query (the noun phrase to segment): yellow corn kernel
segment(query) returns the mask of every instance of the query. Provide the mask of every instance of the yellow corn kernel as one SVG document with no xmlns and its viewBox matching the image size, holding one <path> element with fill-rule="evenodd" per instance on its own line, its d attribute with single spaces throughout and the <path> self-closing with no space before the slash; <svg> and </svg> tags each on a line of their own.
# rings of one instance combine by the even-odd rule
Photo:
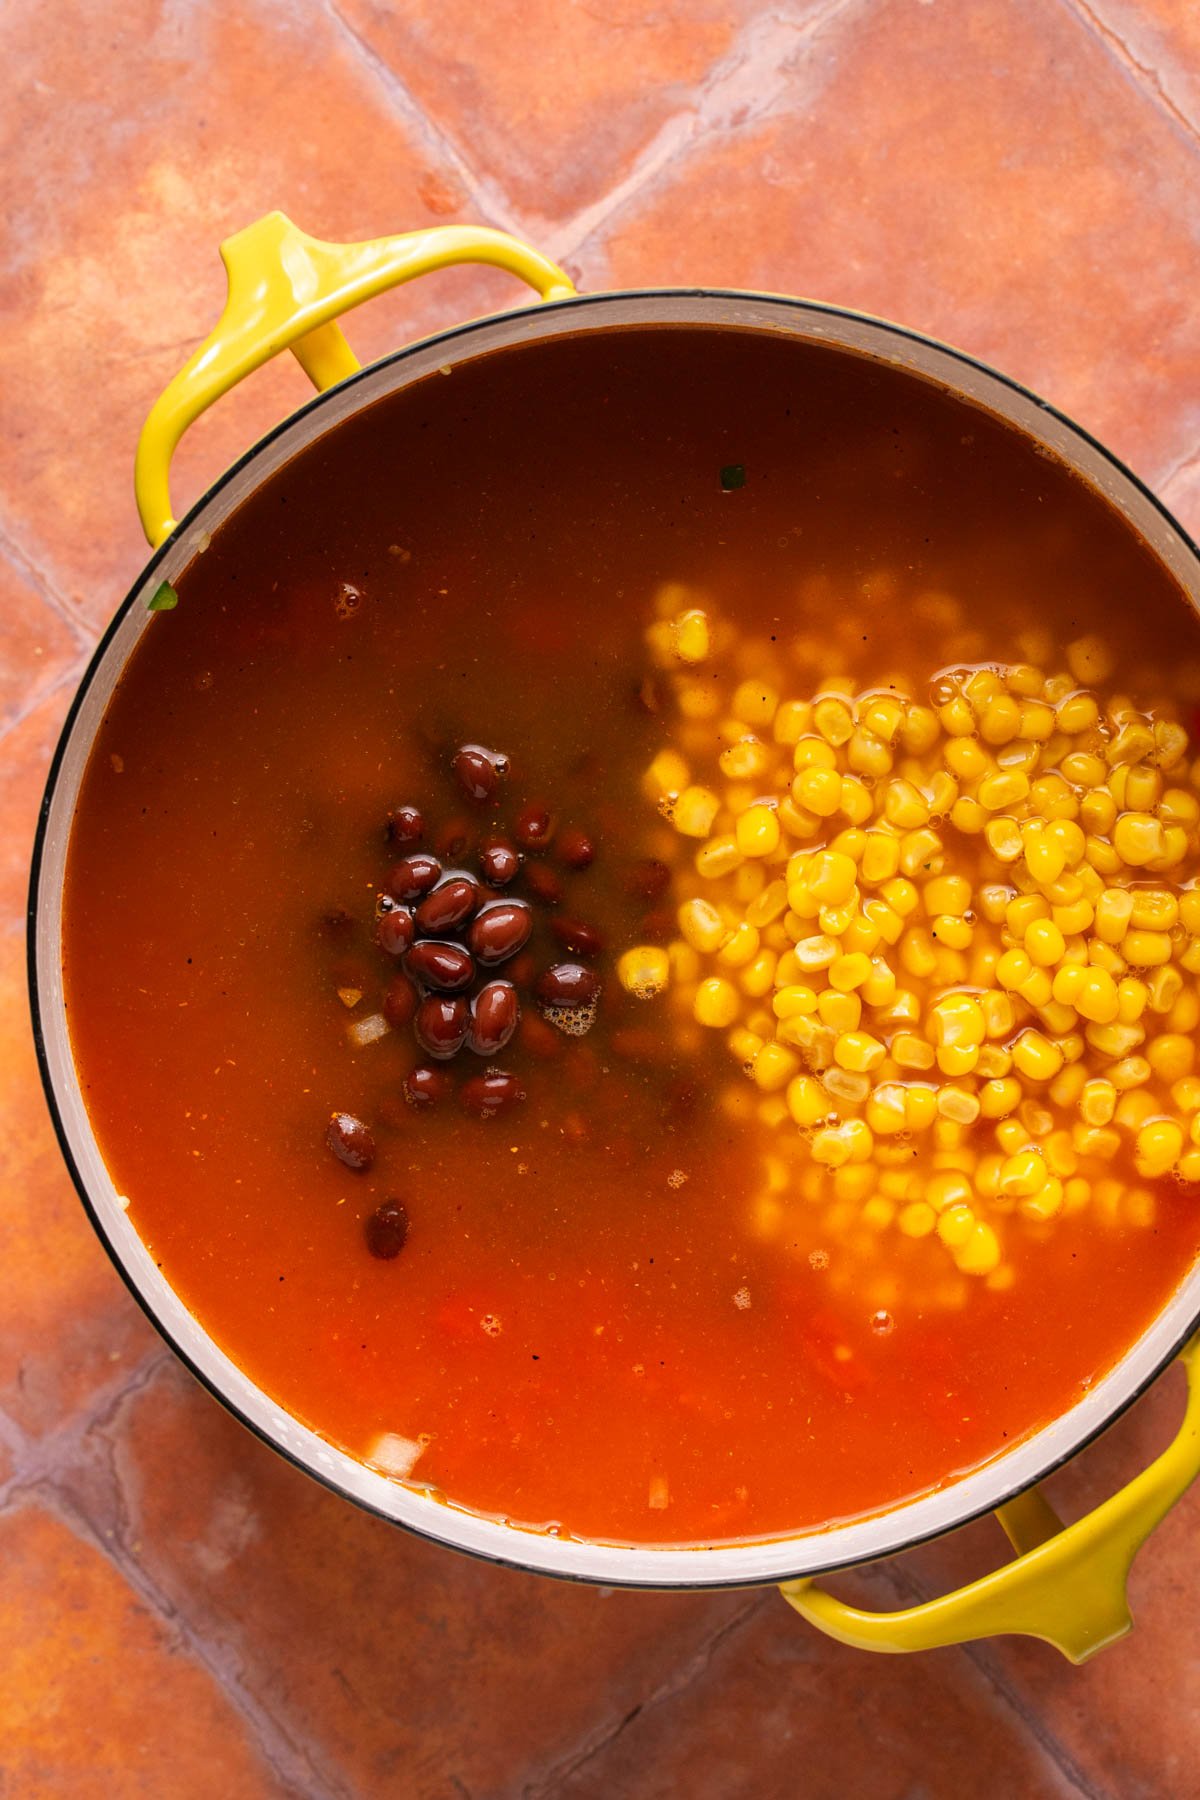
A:
<svg viewBox="0 0 1200 1800">
<path fill-rule="evenodd" d="M 1034 880 L 1041 885 L 1047 885 L 1057 880 L 1066 867 L 1067 857 L 1063 844 L 1051 836 L 1038 822 L 1036 830 L 1022 832 L 1025 864 Z"/>
<path fill-rule="evenodd" d="M 992 1043 L 986 1043 L 979 1049 L 975 1072 L 981 1080 L 999 1079 L 1009 1074 L 1011 1067 L 1011 1052 L 1005 1047 Z"/>
<path fill-rule="evenodd" d="M 760 933 L 743 920 L 734 927 L 730 937 L 717 953 L 717 960 L 726 968 L 742 968 L 752 962 L 760 947 Z"/>
<path fill-rule="evenodd" d="M 1117 820 L 1112 833 L 1113 847 L 1124 862 L 1134 867 L 1143 867 L 1162 855 L 1165 846 L 1164 829 L 1160 821 L 1150 813 L 1124 812 Z"/>
<path fill-rule="evenodd" d="M 869 1161 L 874 1146 L 872 1132 L 862 1119 L 849 1119 L 834 1127 L 827 1127 L 812 1140 L 812 1152 L 814 1159 L 834 1167 L 839 1167 L 846 1162 L 865 1163 Z"/>
<path fill-rule="evenodd" d="M 1086 693 L 1077 692 L 1070 695 L 1059 704 L 1056 715 L 1056 728 L 1067 735 L 1076 736 L 1094 729 L 1099 721 L 1099 710 L 1094 698 Z"/>
<path fill-rule="evenodd" d="M 1167 932 L 1130 929 L 1122 941 L 1122 952 L 1128 964 L 1134 968 L 1146 968 L 1167 963 L 1171 957 L 1171 940 Z"/>
<path fill-rule="evenodd" d="M 925 1071 L 932 1068 L 935 1063 L 934 1047 L 925 1039 L 912 1033 L 900 1032 L 892 1040 L 889 1053 L 900 1068 Z"/>
<path fill-rule="evenodd" d="M 836 907 L 847 903 L 855 892 L 858 870 L 852 858 L 838 851 L 829 850 L 813 855 L 805 871 L 805 886 L 814 899 L 823 907 Z"/>
<path fill-rule="evenodd" d="M 981 1107 L 977 1095 L 966 1089 L 947 1084 L 938 1090 L 936 1105 L 941 1117 L 961 1126 L 973 1124 L 980 1115 Z"/>
<path fill-rule="evenodd" d="M 903 1088 L 903 1100 L 905 1127 L 912 1132 L 928 1129 L 936 1119 L 936 1090 L 930 1086 L 915 1084 L 906 1084 Z"/>
<path fill-rule="evenodd" d="M 797 741 L 793 749 L 793 765 L 796 772 L 812 766 L 822 766 L 832 769 L 836 768 L 836 753 L 832 745 L 820 736 L 804 736 Z"/>
<path fill-rule="evenodd" d="M 683 788 L 674 802 L 670 815 L 671 821 L 677 831 L 684 835 L 700 838 L 707 837 L 720 806 L 718 796 L 709 789 L 695 785 Z"/>
<path fill-rule="evenodd" d="M 700 609 L 690 609 L 677 615 L 671 625 L 671 648 L 675 656 L 682 662 L 693 665 L 703 663 L 709 655 L 711 640 L 707 615 Z"/>
<path fill-rule="evenodd" d="M 800 769 L 793 778 L 790 791 L 795 803 L 819 818 L 829 818 L 840 809 L 842 793 L 842 777 L 835 768 L 817 765 Z"/>
<path fill-rule="evenodd" d="M 1025 932 L 1024 945 L 1025 951 L 1035 965 L 1048 968 L 1058 963 L 1064 954 L 1065 946 L 1063 934 L 1053 920 L 1035 919 Z"/>
<path fill-rule="evenodd" d="M 811 723 L 811 703 L 793 700 L 781 704 L 777 710 L 773 722 L 772 732 L 774 740 L 779 744 L 791 747 L 809 730 Z"/>
<path fill-rule="evenodd" d="M 960 917 L 970 909 L 972 896 L 970 883 L 961 875 L 947 874 L 932 878 L 925 885 L 921 898 L 927 915 L 932 916 L 942 914 Z"/>
<path fill-rule="evenodd" d="M 1183 990 L 1183 979 L 1178 970 L 1171 966 L 1159 966 L 1152 971 L 1147 980 L 1148 1005 L 1151 1010 L 1160 1014 L 1170 1012 Z"/>
<path fill-rule="evenodd" d="M 781 836 L 781 829 L 775 808 L 764 804 L 755 804 L 746 809 L 737 819 L 735 829 L 737 849 L 746 857 L 762 857 L 772 855 L 779 845 Z"/>
<path fill-rule="evenodd" d="M 925 798 L 914 784 L 904 778 L 890 780 L 884 792 L 883 814 L 887 821 L 901 830 L 908 831 L 926 825 L 930 817 L 930 808 Z"/>
<path fill-rule="evenodd" d="M 911 755 L 921 755 L 933 748 L 940 734 L 939 717 L 929 708 L 921 705 L 911 704 L 906 708 L 899 734 L 901 745 Z"/>
<path fill-rule="evenodd" d="M 908 974 L 924 979 L 933 975 L 937 965 L 932 943 L 927 932 L 917 928 L 908 928 L 899 943 L 900 964 Z"/>
<path fill-rule="evenodd" d="M 746 922 L 758 928 L 763 927 L 781 916 L 787 910 L 787 895 L 786 884 L 780 879 L 767 884 L 750 902 L 746 911 Z"/>
<path fill-rule="evenodd" d="M 983 1041 L 986 1031 L 986 1023 L 982 1009 L 977 1001 L 969 995 L 951 994 L 942 997 L 933 1006 L 930 1013 L 930 1034 L 935 1046 L 964 1047 L 978 1047 Z"/>
<path fill-rule="evenodd" d="M 896 1220 L 897 1226 L 903 1235 L 912 1238 L 919 1238 L 927 1236 L 935 1229 L 937 1216 L 932 1207 L 924 1201 L 914 1201 L 901 1209 Z"/>
<path fill-rule="evenodd" d="M 830 1110 L 829 1097 L 821 1083 L 813 1075 L 801 1074 L 790 1079 L 786 1091 L 786 1102 L 789 1113 L 796 1124 L 803 1128 L 808 1128 L 818 1124 L 827 1117 Z"/>
<path fill-rule="evenodd" d="M 868 833 L 861 864 L 861 878 L 871 885 L 877 885 L 888 880 L 896 875 L 899 867 L 899 841 L 893 833 L 872 828 Z"/>
<path fill-rule="evenodd" d="M 617 960 L 618 981 L 625 990 L 640 998 L 651 998 L 667 986 L 670 976 L 670 958 L 666 950 L 656 946 L 637 946 L 623 953 Z"/>
<path fill-rule="evenodd" d="M 1020 728 L 1020 708 L 1016 700 L 1007 694 L 1001 693 L 987 700 L 983 706 L 979 716 L 980 735 L 986 743 L 997 746 L 1009 743 L 1017 736 Z"/>
<path fill-rule="evenodd" d="M 741 1009 L 741 998 L 731 982 L 721 977 L 710 977 L 701 982 L 697 988 L 693 1004 L 693 1016 L 699 1024 L 712 1028 L 728 1029 L 738 1017 Z"/>
<path fill-rule="evenodd" d="M 1037 1220 L 1046 1220 L 1057 1216 L 1063 1210 L 1065 1199 L 1065 1189 L 1061 1178 L 1051 1175 L 1037 1192 L 1020 1199 L 1019 1210 L 1024 1216 Z"/>
<path fill-rule="evenodd" d="M 849 924 L 841 936 L 843 954 L 864 953 L 869 957 L 877 949 L 882 937 L 879 923 L 869 914 L 862 910 L 854 911 Z"/>
<path fill-rule="evenodd" d="M 1012 1048 L 1014 1066 L 1031 1081 L 1044 1082 L 1051 1080 L 1061 1069 L 1063 1062 L 1063 1054 L 1059 1046 L 1034 1029 L 1028 1028 L 1019 1035 Z"/>
<path fill-rule="evenodd" d="M 744 859 L 734 837 L 726 835 L 709 839 L 696 853 L 695 866 L 698 873 L 706 879 L 718 879 L 738 868 Z"/>
<path fill-rule="evenodd" d="M 1117 1019 L 1120 1024 L 1134 1024 L 1143 1016 L 1149 997 L 1149 986 L 1144 982 L 1135 976 L 1124 976 L 1117 984 L 1117 996 L 1118 1002 Z"/>
<path fill-rule="evenodd" d="M 1033 964 L 1027 953 L 1022 949 L 1015 947 L 1004 952 L 999 959 L 996 966 L 996 979 L 1001 988 L 1010 991 L 1017 991 L 1033 971 Z"/>
<path fill-rule="evenodd" d="M 906 832 L 900 840 L 900 867 L 902 876 L 908 878 L 938 874 L 944 860 L 942 840 L 935 831 L 923 828 Z"/>
<path fill-rule="evenodd" d="M 870 958 L 870 973 L 859 990 L 864 1003 L 874 1008 L 888 1007 L 893 1000 L 897 990 L 896 976 L 884 957 L 876 955 Z"/>
<path fill-rule="evenodd" d="M 746 724 L 757 726 L 769 726 L 772 722 L 779 704 L 779 694 L 765 683 L 748 678 L 737 686 L 732 699 L 731 710 L 734 717 Z"/>
<path fill-rule="evenodd" d="M 753 1077 L 757 1087 L 769 1093 L 785 1088 L 798 1071 L 798 1059 L 791 1049 L 777 1040 L 763 1043 L 754 1060 Z"/>
<path fill-rule="evenodd" d="M 817 1013 L 822 1022 L 838 1033 L 855 1030 L 861 1021 L 862 1006 L 857 994 L 843 993 L 827 987 L 818 994 Z"/>
<path fill-rule="evenodd" d="M 1184 1033 L 1194 1032 L 1200 1024 L 1200 998 L 1194 989 L 1181 991 L 1167 1014 L 1167 1022 L 1171 1030 Z"/>
<path fill-rule="evenodd" d="M 730 928 L 715 907 L 705 900 L 697 898 L 683 902 L 678 911 L 677 918 L 682 936 L 693 949 L 705 954 L 715 953 L 732 934 Z"/>
<path fill-rule="evenodd" d="M 977 801 L 967 796 L 960 796 L 954 803 L 950 810 L 949 817 L 951 823 L 957 831 L 965 835 L 977 835 L 984 831 L 987 821 L 987 814 Z"/>
<path fill-rule="evenodd" d="M 845 746 L 845 754 L 849 768 L 856 773 L 878 779 L 889 773 L 893 765 L 893 754 L 888 744 L 872 732 L 860 726 L 855 730 Z"/>
<path fill-rule="evenodd" d="M 866 1120 L 873 1132 L 882 1135 L 889 1135 L 905 1131 L 908 1127 L 905 1103 L 906 1088 L 900 1083 L 880 1083 L 872 1092 L 867 1101 L 865 1111 Z"/>
<path fill-rule="evenodd" d="M 764 774 L 768 767 L 769 758 L 766 746 L 755 735 L 749 734 L 740 738 L 722 751 L 718 759 L 718 765 L 724 775 L 731 780 L 739 782 L 756 780 Z"/>
<path fill-rule="evenodd" d="M 828 969 L 828 979 L 832 987 L 846 994 L 860 987 L 870 977 L 871 965 L 869 957 L 860 951 L 838 956 Z"/>
<path fill-rule="evenodd" d="M 974 781 L 980 779 L 993 765 L 987 754 L 972 737 L 956 737 L 948 740 L 943 750 L 943 760 L 947 768 L 961 781 Z"/>
<path fill-rule="evenodd" d="M 918 892 L 912 881 L 902 876 L 898 876 L 880 885 L 880 898 L 897 914 L 903 919 L 909 916 L 917 907 L 919 900 Z"/>
<path fill-rule="evenodd" d="M 807 974 L 828 968 L 841 952 L 835 939 L 822 934 L 800 938 L 795 944 L 795 956 L 800 969 Z"/>
<path fill-rule="evenodd" d="M 1108 1071 L 1108 1078 L 1119 1092 L 1124 1093 L 1144 1084 L 1149 1078 L 1152 1071 L 1149 1061 L 1144 1056 L 1134 1055 L 1123 1059 L 1110 1067 Z M 1151 1102 L 1151 1111 L 1155 1109 Z"/>
<path fill-rule="evenodd" d="M 1021 706 L 1019 734 L 1022 739 L 1036 743 L 1046 743 L 1053 735 L 1056 728 L 1056 717 L 1053 708 L 1040 700 L 1029 699 Z"/>
<path fill-rule="evenodd" d="M 1138 1173 L 1146 1177 L 1157 1177 L 1166 1174 L 1180 1158 L 1184 1150 L 1184 1133 L 1176 1121 L 1165 1119 L 1152 1119 L 1143 1124 L 1138 1132 L 1135 1144 L 1134 1160 Z"/>
<path fill-rule="evenodd" d="M 802 984 L 789 984 L 776 989 L 772 1004 L 775 1015 L 781 1019 L 789 1019 L 797 1016 L 814 1014 L 817 1009 L 817 995 L 813 988 Z"/>
<path fill-rule="evenodd" d="M 1167 1033 L 1152 1040 L 1146 1047 L 1145 1056 L 1154 1073 L 1164 1082 L 1173 1083 L 1189 1075 L 1195 1063 L 1195 1047 L 1189 1039 L 1179 1034 Z"/>
<path fill-rule="evenodd" d="M 1101 969 L 1094 968 L 1081 972 L 1073 997 L 1069 1002 L 1082 1017 L 1096 1024 L 1104 1025 L 1113 1022 L 1119 1015 L 1120 1003 L 1117 985 L 1110 974 Z"/>
<path fill-rule="evenodd" d="M 853 733 L 854 725 L 852 714 L 845 701 L 835 696 L 826 695 L 816 701 L 813 710 L 813 722 L 817 731 L 831 745 L 840 746 L 846 743 Z"/>
<path fill-rule="evenodd" d="M 938 945 L 951 950 L 960 951 L 968 949 L 973 941 L 974 933 L 972 925 L 966 920 L 957 916 L 942 913 L 934 918 L 931 928 L 931 935 Z"/>
<path fill-rule="evenodd" d="M 976 797 L 980 805 L 990 812 L 994 813 L 1019 804 L 1028 797 L 1030 785 L 1028 776 L 1020 769 L 998 771 L 983 778 L 979 785 Z"/>
<path fill-rule="evenodd" d="M 977 1221 L 971 1207 L 963 1202 L 946 1207 L 940 1214 L 936 1230 L 943 1243 L 952 1249 L 962 1247 L 973 1233 Z"/>
<path fill-rule="evenodd" d="M 654 803 L 675 798 L 686 788 L 689 780 L 689 768 L 683 758 L 674 750 L 662 750 L 651 762 L 642 779 L 643 790 Z"/>
<path fill-rule="evenodd" d="M 984 830 L 985 839 L 993 855 L 1001 862 L 1015 862 L 1022 854 L 1023 847 L 1020 831 L 1015 821 L 1009 818 L 990 819 Z"/>
<path fill-rule="evenodd" d="M 737 983 L 745 995 L 754 998 L 763 998 L 772 993 L 777 962 L 777 951 L 769 949 L 761 949 L 751 961 L 742 967 Z"/>
<path fill-rule="evenodd" d="M 871 1034 L 851 1029 L 840 1036 L 834 1048 L 835 1059 L 843 1069 L 857 1073 L 866 1074 L 877 1068 L 886 1055 L 885 1046 Z"/>
</svg>

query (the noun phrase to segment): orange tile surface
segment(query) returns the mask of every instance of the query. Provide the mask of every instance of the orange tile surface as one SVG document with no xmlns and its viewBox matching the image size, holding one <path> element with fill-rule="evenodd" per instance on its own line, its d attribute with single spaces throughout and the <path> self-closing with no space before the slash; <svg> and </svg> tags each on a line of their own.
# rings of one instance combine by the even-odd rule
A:
<svg viewBox="0 0 1200 1800">
<path fill-rule="evenodd" d="M 463 1560 L 392 1531 L 328 1496 L 240 1431 L 166 1354 L 111 1270 L 76 1202 L 44 1114 L 25 1009 L 22 928 L 28 856 L 45 769 L 82 660 L 143 560 L 129 487 L 133 439 L 150 402 L 220 308 L 219 238 L 275 205 L 316 233 L 345 238 L 469 217 L 525 232 L 595 287 L 691 280 L 812 294 L 919 324 L 1016 373 L 1110 441 L 1194 528 L 1200 525 L 1200 27 L 1192 0 L 672 0 L 660 6 L 352 0 L 100 8 L 74 0 L 9 0 L 0 20 L 0 736 L 0 1560 L 0 1792 L 17 1796 L 407 1797 L 886 1800 L 1081 1796 L 1088 1800 L 1182 1800 L 1200 1793 L 1200 1682 L 1194 1554 L 1200 1496 L 1177 1508 L 1135 1569 L 1136 1635 L 1080 1672 L 1019 1640 L 913 1659 L 869 1659 L 820 1640 L 771 1594 L 637 1596 L 566 1587 Z M 364 354 L 518 298 L 503 276 L 459 272 L 402 292 L 351 322 Z M 305 392 L 299 373 L 283 364 L 263 372 L 198 428 L 176 468 L 183 499 Z M 1095 1502 L 1163 1443 L 1179 1410 L 1178 1389 L 1166 1382 L 1056 1483 L 1068 1512 Z M 900 1605 L 981 1571 L 996 1554 L 996 1527 L 983 1524 L 841 1585 L 870 1606 Z"/>
</svg>

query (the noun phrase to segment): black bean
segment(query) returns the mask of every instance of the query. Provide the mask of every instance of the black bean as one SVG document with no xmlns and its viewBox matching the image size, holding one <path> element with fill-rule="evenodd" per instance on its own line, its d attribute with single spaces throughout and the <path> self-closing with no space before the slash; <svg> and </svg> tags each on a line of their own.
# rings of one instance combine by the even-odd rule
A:
<svg viewBox="0 0 1200 1800">
<path fill-rule="evenodd" d="M 527 849 L 541 849 L 550 842 L 554 834 L 555 822 L 548 809 L 539 805 L 531 805 L 522 810 L 516 821 L 514 833 L 519 845 Z"/>
<path fill-rule="evenodd" d="M 465 794 L 474 801 L 481 803 L 491 800 L 495 796 L 502 778 L 508 773 L 509 765 L 508 758 L 502 754 L 476 744 L 461 746 L 452 759 L 451 766 Z"/>
<path fill-rule="evenodd" d="M 574 1007 L 588 1005 L 595 997 L 599 988 L 599 980 L 595 972 L 579 963 L 561 962 L 547 969 L 538 979 L 535 990 L 540 1001 L 547 1005 Z"/>
<path fill-rule="evenodd" d="M 406 848 L 415 845 L 421 841 L 425 829 L 423 816 L 417 808 L 406 805 L 395 810 L 389 817 L 387 829 L 389 840 L 398 846 Z"/>
<path fill-rule="evenodd" d="M 410 1023 L 416 1011 L 419 998 L 418 992 L 406 975 L 400 974 L 391 982 L 385 992 L 382 1005 L 384 1015 L 393 1028 L 399 1029 Z"/>
<path fill-rule="evenodd" d="M 472 1015 L 467 1041 L 468 1048 L 478 1055 L 490 1056 L 499 1052 L 511 1039 L 520 1019 L 520 1010 L 515 988 L 510 982 L 497 980 L 486 984 L 475 997 L 471 1010 Z"/>
<path fill-rule="evenodd" d="M 449 1075 L 445 1070 L 421 1066 L 409 1072 L 403 1084 L 404 1099 L 412 1106 L 422 1108 L 446 1099 L 452 1091 L 453 1084 Z"/>
<path fill-rule="evenodd" d="M 550 921 L 551 930 L 564 949 L 576 955 L 591 959 L 600 954 L 604 947 L 604 941 L 600 933 L 594 926 L 580 919 L 557 917 Z"/>
<path fill-rule="evenodd" d="M 562 862 L 572 869 L 582 870 L 590 866 L 595 859 L 595 849 L 592 841 L 582 830 L 572 827 L 564 831 L 557 840 L 557 854 Z"/>
<path fill-rule="evenodd" d="M 506 960 L 522 948 L 529 938 L 532 928 L 532 915 L 528 904 L 518 900 L 498 900 L 483 907 L 476 915 L 469 928 L 468 939 L 472 952 L 483 965 L 493 965 Z"/>
<path fill-rule="evenodd" d="M 516 1102 L 525 1099 L 525 1093 L 517 1076 L 500 1070 L 490 1070 L 485 1073 L 474 1076 L 465 1082 L 460 1092 L 461 1101 L 466 1109 L 483 1117 L 489 1117 Z"/>
<path fill-rule="evenodd" d="M 523 873 L 526 884 L 529 890 L 540 903 L 546 906 L 555 906 L 562 902 L 563 894 L 562 882 L 558 874 L 544 862 L 535 860 L 526 862 Z"/>
<path fill-rule="evenodd" d="M 409 1220 L 405 1206 L 395 1198 L 384 1201 L 366 1221 L 364 1227 L 367 1246 L 371 1255 L 382 1260 L 391 1260 L 399 1254 L 408 1236 Z"/>
<path fill-rule="evenodd" d="M 471 957 L 461 945 L 428 939 L 415 943 L 407 958 L 406 967 L 408 974 L 424 987 L 450 993 L 458 992 L 470 986 L 475 976 L 475 967 Z"/>
<path fill-rule="evenodd" d="M 401 905 L 395 905 L 379 912 L 376 932 L 378 944 L 389 954 L 396 956 L 404 954 L 411 946 L 415 935 L 413 914 L 408 908 Z"/>
<path fill-rule="evenodd" d="M 470 1014 L 467 1001 L 460 995 L 429 994 L 419 1005 L 414 1022 L 415 1034 L 423 1049 L 437 1060 L 446 1060 L 454 1056 L 463 1046 L 469 1026 Z"/>
<path fill-rule="evenodd" d="M 362 1121 L 347 1113 L 333 1113 L 326 1129 L 325 1142 L 334 1155 L 347 1167 L 357 1172 L 367 1171 L 372 1165 L 376 1154 L 376 1144 L 372 1132 Z"/>
<path fill-rule="evenodd" d="M 476 909 L 480 898 L 480 887 L 470 875 L 453 875 L 444 880 L 426 896 L 416 910 L 416 926 L 422 934 L 436 935 L 456 928 L 467 920 Z"/>
<path fill-rule="evenodd" d="M 423 852 L 417 852 L 399 860 L 389 872 L 386 883 L 387 891 L 396 899 L 402 901 L 412 901 L 420 899 L 434 887 L 442 875 L 442 864 L 433 856 Z"/>
<path fill-rule="evenodd" d="M 486 881 L 493 887 L 505 886 L 514 879 L 521 865 L 521 858 L 514 846 L 504 839 L 493 839 L 484 845 L 480 854 L 480 867 Z"/>
</svg>

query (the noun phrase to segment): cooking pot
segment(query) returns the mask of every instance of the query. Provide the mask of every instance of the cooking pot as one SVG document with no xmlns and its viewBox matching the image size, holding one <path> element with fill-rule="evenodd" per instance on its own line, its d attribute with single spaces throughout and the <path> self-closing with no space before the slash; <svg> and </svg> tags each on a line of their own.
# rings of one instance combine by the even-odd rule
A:
<svg viewBox="0 0 1200 1800">
<path fill-rule="evenodd" d="M 1200 1471 L 1200 1338 L 1187 1345 L 1200 1319 L 1200 1266 L 1115 1367 L 1063 1415 L 962 1480 L 877 1514 L 786 1539 L 706 1548 L 627 1548 L 528 1533 L 448 1506 L 356 1461 L 289 1416 L 226 1356 L 173 1291 L 130 1223 L 97 1146 L 74 1066 L 64 1006 L 61 949 L 64 866 L 76 797 L 106 704 L 151 617 L 149 604 L 274 472 L 352 415 L 434 371 L 559 336 L 649 324 L 762 333 L 838 349 L 909 371 L 1006 422 L 1096 488 L 1193 598 L 1200 594 L 1200 555 L 1179 526 L 1136 478 L 1083 431 L 1016 383 L 920 334 L 837 307 L 756 293 L 684 288 L 578 295 L 564 272 L 535 251 L 494 230 L 455 226 L 343 246 L 316 241 L 274 212 L 223 245 L 229 296 L 218 326 L 157 401 L 142 432 L 136 459 L 136 501 L 153 554 L 102 639 L 72 705 L 51 768 L 35 846 L 29 909 L 30 974 L 34 1027 L 44 1086 L 66 1160 L 96 1230 L 136 1299 L 193 1373 L 249 1428 L 302 1469 L 363 1507 L 445 1545 L 528 1570 L 614 1586 L 695 1589 L 779 1582 L 789 1603 L 813 1624 L 848 1643 L 886 1651 L 921 1649 L 1008 1631 L 1041 1637 L 1078 1662 L 1129 1630 L 1126 1577 L 1140 1544 Z M 360 369 L 337 322 L 338 316 L 385 289 L 435 269 L 470 262 L 498 265 L 530 284 L 539 303 L 449 330 Z M 320 393 L 247 453 L 176 524 L 168 491 L 171 456 L 186 426 L 245 375 L 290 348 Z M 1089 1516 L 1065 1528 L 1035 1484 L 1111 1423 L 1179 1353 L 1188 1368 L 1189 1398 L 1179 1437 L 1149 1468 Z M 955 1594 L 903 1611 L 875 1616 L 846 1605 L 812 1581 L 814 1575 L 884 1557 L 946 1532 L 994 1509 L 1017 1554 L 1012 1561 Z"/>
</svg>

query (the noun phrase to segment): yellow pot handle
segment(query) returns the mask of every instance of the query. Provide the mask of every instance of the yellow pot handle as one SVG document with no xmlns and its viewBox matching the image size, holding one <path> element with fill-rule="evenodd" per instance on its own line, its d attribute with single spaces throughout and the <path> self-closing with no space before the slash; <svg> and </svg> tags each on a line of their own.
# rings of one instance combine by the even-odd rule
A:
<svg viewBox="0 0 1200 1800">
<path fill-rule="evenodd" d="M 1013 1561 L 961 1590 L 928 1603 L 887 1614 L 876 1614 L 846 1605 L 806 1578 L 782 1585 L 781 1593 L 802 1616 L 827 1634 L 854 1647 L 892 1653 L 931 1649 L 1001 1634 L 1028 1635 L 1048 1642 L 1074 1663 L 1081 1663 L 1132 1629 L 1126 1587 L 1132 1561 L 1145 1540 L 1200 1472 L 1200 1340 L 1197 1336 L 1180 1354 L 1188 1375 L 1188 1399 L 1183 1423 L 1173 1443 L 1141 1474 L 1084 1518 L 1066 1527 L 1037 1488 L 1001 1506 L 996 1514 L 1018 1554 Z"/>
<path fill-rule="evenodd" d="M 480 226 L 445 226 L 353 244 L 330 244 L 308 236 L 280 212 L 272 212 L 227 240 L 220 248 L 228 279 L 227 300 L 218 325 L 156 401 L 142 429 L 135 462 L 135 491 L 140 518 L 149 543 L 156 548 L 174 528 L 169 491 L 170 462 L 183 432 L 206 409 L 246 375 L 287 347 L 321 391 L 355 372 L 359 366 L 336 320 L 338 316 L 385 290 L 432 271 L 461 263 L 483 263 L 509 270 L 534 288 L 542 301 L 570 298 L 575 290 L 565 272 L 536 251 L 504 233 Z"/>
</svg>

